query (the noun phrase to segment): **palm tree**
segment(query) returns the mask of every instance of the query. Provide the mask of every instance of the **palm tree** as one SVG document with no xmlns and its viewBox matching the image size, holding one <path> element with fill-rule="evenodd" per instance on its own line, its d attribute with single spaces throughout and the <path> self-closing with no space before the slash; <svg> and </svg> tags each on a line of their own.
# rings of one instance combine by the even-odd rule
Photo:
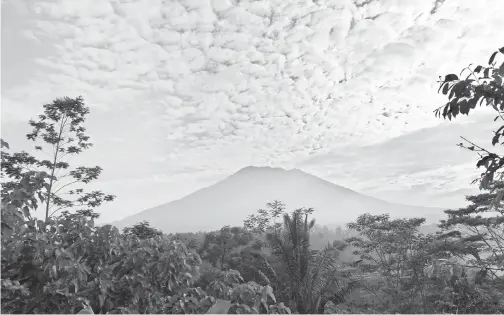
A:
<svg viewBox="0 0 504 315">
<path fill-rule="evenodd" d="M 323 313 L 325 304 L 330 301 L 338 305 L 347 297 L 354 283 L 344 283 L 338 260 L 338 254 L 343 248 L 341 242 L 336 242 L 319 251 L 310 249 L 310 232 L 316 221 L 308 219 L 309 211 L 297 210 L 290 214 L 283 214 L 283 229 L 271 231 L 266 235 L 269 246 L 276 261 L 276 273 L 278 283 L 273 284 L 276 294 L 284 295 L 283 299 L 291 300 L 290 308 L 301 314 Z"/>
<path fill-rule="evenodd" d="M 302 285 L 301 304 L 303 307 L 302 311 L 309 314 L 317 313 L 318 314 L 324 313 L 325 304 L 330 301 L 337 305 L 345 301 L 353 290 L 357 282 L 350 279 L 350 273 L 342 267 L 341 263 L 338 259 L 339 254 L 343 249 L 345 245 L 338 241 L 329 244 L 322 250 L 316 252 L 311 258 L 307 273 L 303 280 Z"/>
</svg>

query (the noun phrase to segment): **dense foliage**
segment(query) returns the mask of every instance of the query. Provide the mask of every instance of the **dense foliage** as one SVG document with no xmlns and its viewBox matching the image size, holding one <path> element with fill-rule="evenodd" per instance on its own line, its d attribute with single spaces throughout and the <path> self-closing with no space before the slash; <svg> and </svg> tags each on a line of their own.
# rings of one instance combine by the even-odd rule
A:
<svg viewBox="0 0 504 315">
<path fill-rule="evenodd" d="M 435 111 L 436 116 L 442 116 L 450 120 L 460 114 L 469 115 L 470 111 L 478 105 L 484 105 L 493 108 L 497 114 L 494 121 L 500 120 L 504 120 L 504 46 L 497 51 L 493 52 L 486 66 L 478 65 L 474 67 L 469 66 L 461 71 L 460 75 L 466 73 L 467 75 L 465 79 L 455 74 L 449 74 L 441 81 L 439 91 L 448 96 L 448 102 Z M 481 174 L 480 187 L 486 190 L 494 179 L 498 177 L 502 180 L 502 174 L 500 171 L 504 165 L 504 157 L 494 152 L 488 150 L 464 138 L 462 139 L 468 144 L 460 143 L 459 146 L 477 152 L 480 158 L 477 163 L 478 168 L 483 166 L 486 170 Z M 504 142 L 500 140 L 504 133 L 504 123 L 494 133 L 491 138 L 491 144 L 494 146 L 499 143 L 504 146 Z M 502 58 L 502 62 L 497 61 Z"/>
<path fill-rule="evenodd" d="M 40 140 L 51 149 L 51 160 L 44 160 L 24 152 L 9 154 L 9 144 L 2 140 L 1 245 L 1 312 L 6 313 L 174 313 L 250 314 L 255 313 L 283 314 L 346 313 L 504 313 L 504 212 L 502 199 L 504 182 L 494 176 L 504 164 L 500 157 L 474 145 L 468 148 L 482 154 L 478 165 L 487 168 L 482 175 L 481 194 L 467 197 L 468 206 L 455 210 L 445 210 L 446 218 L 440 222 L 437 230 L 425 225 L 424 218 L 392 219 L 387 215 L 363 214 L 345 228 L 332 228 L 318 226 L 312 216 L 314 209 L 302 208 L 287 212 L 283 202 L 273 201 L 247 218 L 242 226 L 225 226 L 217 231 L 194 233 L 165 234 L 143 221 L 121 231 L 111 225 L 95 226 L 94 222 L 98 215 L 93 209 L 114 198 L 99 191 L 86 193 L 79 187 L 66 192 L 77 198 L 65 200 L 59 192 L 65 187 L 86 183 L 97 178 L 102 169 L 80 167 L 61 175 L 70 165 L 62 160 L 66 155 L 77 154 L 91 145 L 82 125 L 89 110 L 80 99 L 63 98 L 46 105 L 38 121 L 29 121 L 34 130 L 26 137 L 31 140 Z M 503 85 L 504 63 L 498 66 L 495 61 L 499 53 L 504 54 L 504 48 L 492 55 L 488 67 L 477 66 L 465 80 L 449 74 L 441 84 L 441 91 L 450 97 L 441 114 L 449 119 L 467 113 L 483 100 L 501 114 L 504 109 Z M 32 213 L 43 210 L 46 220 L 37 220 Z M 493 144 L 498 143 L 504 125 L 494 135 Z"/>
<path fill-rule="evenodd" d="M 238 272 L 231 270 L 222 270 L 203 289 L 194 285 L 200 276 L 199 268 L 202 262 L 198 254 L 190 250 L 180 241 L 150 230 L 147 224 L 142 223 L 121 233 L 114 227 L 109 225 L 94 227 L 95 212 L 79 211 L 73 214 L 66 212 L 44 221 L 31 218 L 30 211 L 37 208 L 35 196 L 48 179 L 37 173 L 42 179 L 30 185 L 23 185 L 33 179 L 33 172 L 25 172 L 17 192 L 2 191 L 2 221 L 10 222 L 9 229 L 2 228 L 2 246 L 2 313 L 73 313 L 82 308 L 102 313 L 203 313 L 216 305 L 216 301 L 229 300 L 228 311 L 246 313 L 255 312 L 290 312 L 282 303 L 277 304 L 271 286 L 262 286 L 253 282 L 245 283 Z"/>
<path fill-rule="evenodd" d="M 359 256 L 358 268 L 361 279 L 360 300 L 365 300 L 368 309 L 378 313 L 502 313 L 504 309 L 502 290 L 483 286 L 478 272 L 467 267 L 467 254 L 478 255 L 478 251 L 474 251 L 467 239 L 461 241 L 449 239 L 451 233 L 447 231 L 426 235 L 419 232 L 419 228 L 425 220 L 421 218 L 389 220 L 388 215 L 361 215 L 356 222 L 348 224 L 349 228 L 359 231 L 360 235 L 346 240 L 356 249 L 355 254 Z"/>
</svg>

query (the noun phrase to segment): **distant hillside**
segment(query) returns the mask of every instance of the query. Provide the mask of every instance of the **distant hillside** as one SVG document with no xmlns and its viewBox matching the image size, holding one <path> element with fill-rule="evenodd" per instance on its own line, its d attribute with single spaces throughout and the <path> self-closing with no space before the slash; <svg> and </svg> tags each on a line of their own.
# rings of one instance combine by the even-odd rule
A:
<svg viewBox="0 0 504 315">
<path fill-rule="evenodd" d="M 406 217 L 419 216 L 426 217 L 430 220 L 436 220 L 443 216 L 442 209 L 394 204 L 360 194 L 349 189 L 331 183 L 297 169 L 292 170 L 264 167 L 247 167 L 211 186 L 197 191 L 181 199 L 152 208 L 121 220 L 112 223 L 121 229 L 144 220 L 149 221 L 151 225 L 167 233 L 205 231 L 218 229 L 225 225 L 241 225 L 244 219 L 249 215 L 255 213 L 257 209 L 264 207 L 266 203 L 276 199 L 284 202 L 290 211 L 300 207 L 311 207 L 316 209 L 314 215 L 320 225 L 343 224 L 355 219 L 359 215 L 365 213 L 371 213 L 375 214 L 388 213 L 393 217 Z"/>
</svg>

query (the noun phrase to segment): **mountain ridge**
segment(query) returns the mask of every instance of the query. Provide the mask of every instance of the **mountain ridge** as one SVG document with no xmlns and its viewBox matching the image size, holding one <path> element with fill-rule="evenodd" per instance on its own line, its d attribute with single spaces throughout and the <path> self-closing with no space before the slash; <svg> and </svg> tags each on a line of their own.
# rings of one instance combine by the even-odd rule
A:
<svg viewBox="0 0 504 315">
<path fill-rule="evenodd" d="M 364 196 L 367 198 L 376 200 L 376 201 L 389 204 L 407 206 L 411 206 L 415 207 L 414 205 L 410 205 L 383 200 L 378 198 L 366 195 L 346 187 L 339 185 L 333 183 L 327 180 L 314 175 L 303 171 L 297 168 L 288 169 L 269 167 L 264 167 L 248 166 L 239 170 L 233 174 L 225 178 L 228 178 L 240 173 L 240 172 L 245 171 L 249 169 L 267 169 L 278 170 L 286 172 L 297 172 L 301 173 L 305 176 L 311 177 L 316 179 L 334 188 L 334 189 L 338 189 L 350 192 L 357 195 Z M 418 207 L 433 209 L 440 209 L 439 207 L 423 206 L 415 206 Z"/>
<path fill-rule="evenodd" d="M 225 225 L 241 225 L 248 215 L 255 213 L 257 209 L 264 207 L 266 203 L 275 200 L 281 200 L 286 206 L 288 211 L 303 207 L 310 207 L 315 209 L 314 216 L 319 224 L 342 224 L 356 219 L 359 214 L 366 213 L 380 214 L 388 212 L 393 217 L 411 217 L 412 212 L 419 216 L 425 216 L 438 220 L 442 212 L 440 208 L 424 207 L 396 204 L 373 197 L 365 195 L 342 186 L 334 184 L 326 180 L 298 169 L 289 169 L 249 166 L 239 170 L 213 185 L 200 189 L 184 197 L 140 212 L 136 214 L 111 223 L 121 229 L 142 221 L 147 221 L 154 227 L 168 233 L 205 231 L 218 229 Z"/>
</svg>

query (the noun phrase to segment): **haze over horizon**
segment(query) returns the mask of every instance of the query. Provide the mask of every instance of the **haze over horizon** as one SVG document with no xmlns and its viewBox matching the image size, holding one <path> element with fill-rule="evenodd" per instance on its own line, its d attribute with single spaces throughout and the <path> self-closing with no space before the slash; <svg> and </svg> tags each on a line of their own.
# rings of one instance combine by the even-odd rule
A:
<svg viewBox="0 0 504 315">
<path fill-rule="evenodd" d="M 219 230 L 224 225 L 241 226 L 245 219 L 260 209 L 267 209 L 267 203 L 277 200 L 284 204 L 287 212 L 302 208 L 314 208 L 313 217 L 320 226 L 344 226 L 348 223 L 357 219 L 359 215 L 368 213 L 377 215 L 387 213 L 392 218 L 409 218 L 421 216 L 426 219 L 426 224 L 434 224 L 445 217 L 442 208 L 431 208 L 394 204 L 360 194 L 345 187 L 339 186 L 297 169 L 286 170 L 281 168 L 259 167 L 246 167 L 213 185 L 197 191 L 181 199 L 164 204 L 141 212 L 118 221 L 107 222 L 121 229 L 146 221 L 153 227 L 167 233 L 209 231 Z"/>
<path fill-rule="evenodd" d="M 189 0 L 174 2 L 155 0 L 64 0 L 50 1 L 2 0 L 2 128 L 2 138 L 10 143 L 12 151 L 31 150 L 33 145 L 23 136 L 29 131 L 28 120 L 42 112 L 42 105 L 58 97 L 82 95 L 91 112 L 85 125 L 95 146 L 71 161 L 77 165 L 100 165 L 104 170 L 101 178 L 88 186 L 116 195 L 118 199 L 97 209 L 102 215 L 99 221 L 110 222 L 183 197 L 197 190 L 214 184 L 246 166 L 267 166 L 298 169 L 354 191 L 394 203 L 457 209 L 464 204 L 464 195 L 478 192 L 478 187 L 469 183 L 481 173 L 476 168 L 476 155 L 454 146 L 462 135 L 481 145 L 491 145 L 488 135 L 497 125 L 488 124 L 489 110 L 480 107 L 470 116 L 449 122 L 434 117 L 433 110 L 446 102 L 437 92 L 439 75 L 458 73 L 469 64 L 484 63 L 504 40 L 504 35 L 498 32 L 504 12 L 504 0 L 443 0 L 427 1 L 407 0 L 267 1 Z"/>
</svg>

